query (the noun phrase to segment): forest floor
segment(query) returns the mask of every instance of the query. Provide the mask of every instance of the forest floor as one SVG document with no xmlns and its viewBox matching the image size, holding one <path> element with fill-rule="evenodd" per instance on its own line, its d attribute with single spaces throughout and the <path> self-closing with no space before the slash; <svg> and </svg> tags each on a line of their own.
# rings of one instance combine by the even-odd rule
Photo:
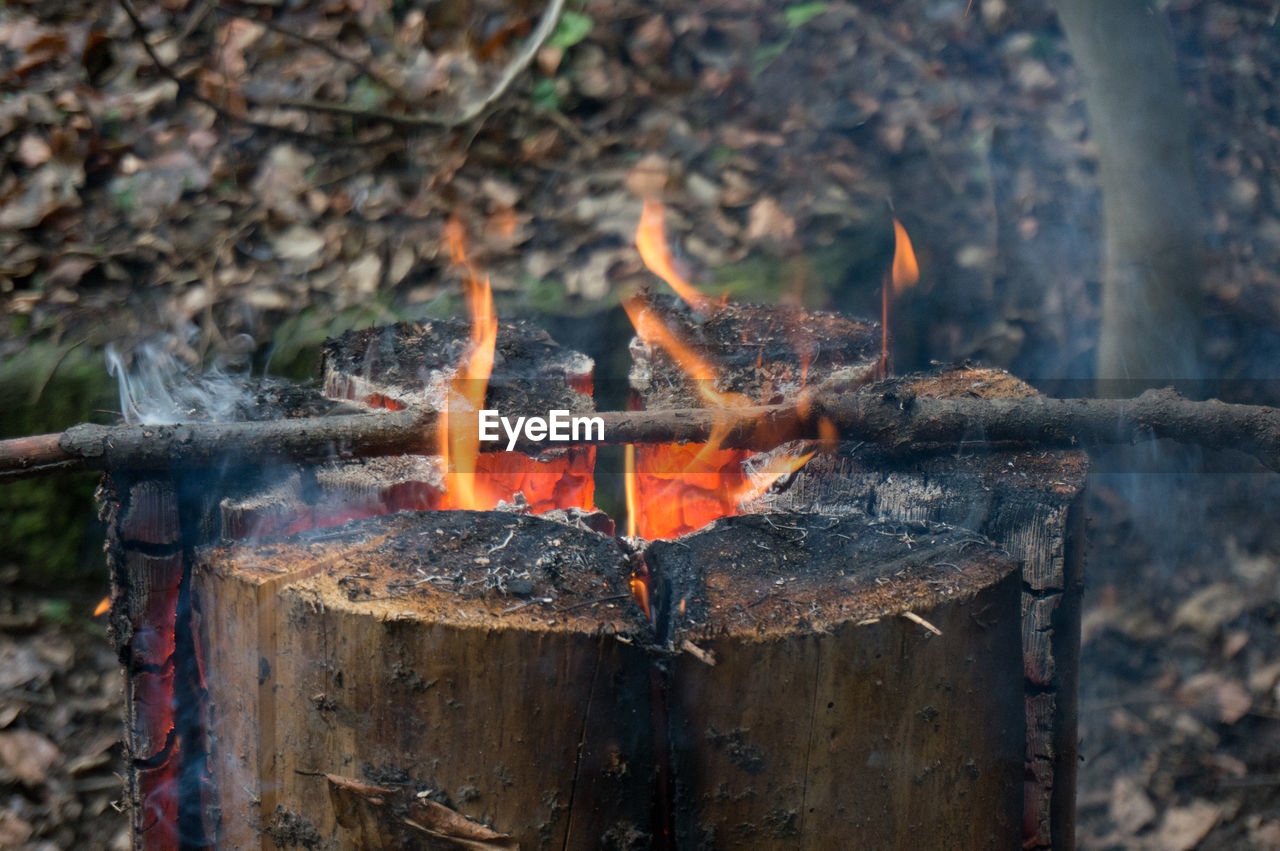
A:
<svg viewBox="0 0 1280 851">
<path fill-rule="evenodd" d="M 0 18 L 0 435 L 62 427 L 113 404 L 100 353 L 108 344 L 127 354 L 160 332 L 179 361 L 305 375 L 320 339 L 355 326 L 458 312 L 460 290 L 441 237 L 447 219 L 459 217 L 495 286 L 502 315 L 539 314 L 561 341 L 596 357 L 605 378 L 624 375 L 618 295 L 651 282 L 631 244 L 642 192 L 662 188 L 672 237 L 699 284 L 746 299 L 795 302 L 874 315 L 896 215 L 913 237 L 925 276 L 902 302 L 894 328 L 901 367 L 970 358 L 1005 367 L 1041 386 L 1088 376 L 1098 324 L 1100 201 L 1078 72 L 1048 3 L 950 0 L 767 3 L 744 0 L 574 2 L 555 34 L 484 121 L 450 129 L 431 122 L 482 96 L 542 12 L 525 0 L 449 0 L 427 6 L 343 0 L 277 5 L 206 2 L 136 2 L 137 24 L 109 0 L 9 0 Z M 1081 700 L 1080 845 L 1087 848 L 1280 848 L 1280 538 L 1270 520 L 1280 484 L 1236 460 L 1161 449 L 1159 457 L 1101 456 L 1088 495 L 1090 534 Z M 45 517 L 65 547 L 11 546 L 0 563 L 0 844 L 101 847 L 125 841 L 118 799 L 120 678 L 101 628 L 87 615 L 105 585 L 90 546 L 89 506 L 28 490 L 3 510 Z M 1165 2 L 1189 105 L 1206 228 L 1204 363 L 1224 398 L 1276 401 L 1280 368 L 1280 3 Z M 73 591 L 38 581 L 53 560 L 81 560 L 88 575 Z M 40 363 L 18 392 L 4 385 L 16 365 Z"/>
</svg>

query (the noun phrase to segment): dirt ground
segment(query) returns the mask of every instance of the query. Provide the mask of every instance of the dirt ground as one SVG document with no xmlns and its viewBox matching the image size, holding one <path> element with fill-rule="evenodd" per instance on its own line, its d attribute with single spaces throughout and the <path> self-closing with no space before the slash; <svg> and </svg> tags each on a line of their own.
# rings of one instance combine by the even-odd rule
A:
<svg viewBox="0 0 1280 851">
<path fill-rule="evenodd" d="M 452 128 L 438 124 L 489 90 L 543 10 L 527 0 L 453 0 L 429 5 L 327 0 L 289 4 L 12 0 L 0 9 L 0 365 L 52 353 L 22 416 L 6 409 L 3 435 L 62 425 L 49 399 L 68 363 L 111 344 L 126 353 L 161 331 L 179 361 L 304 375 L 322 338 L 374 322 L 456 313 L 460 292 L 440 236 L 450 215 L 462 219 L 494 284 L 503 316 L 534 315 L 601 362 L 605 378 L 622 376 L 616 302 L 630 288 L 652 283 L 631 244 L 642 191 L 661 188 L 681 255 L 701 285 L 745 299 L 798 302 L 873 315 L 897 215 L 919 251 L 924 280 L 901 303 L 895 333 L 900 368 L 973 357 L 1044 385 L 1089 375 L 1099 311 L 1099 195 L 1080 77 L 1048 3 L 950 0 L 766 3 L 750 0 L 575 1 L 548 43 L 483 120 Z M 1280 538 L 1271 522 L 1280 484 L 1236 458 L 1164 448 L 1101 456 L 1089 492 L 1090 537 L 1081 703 L 1080 846 L 1090 848 L 1280 848 Z M 1165 1 L 1190 111 L 1207 244 L 1203 360 L 1224 399 L 1275 401 L 1280 341 L 1280 111 L 1280 2 Z M 55 551 L 82 567 L 78 586 L 41 584 L 54 565 L 0 554 L 0 847 L 110 847 L 125 840 L 118 799 L 120 675 L 92 610 L 105 585 L 87 545 Z M 88 525 L 92 509 L 84 502 L 41 509 Z M 107 389 L 97 366 L 87 383 Z"/>
</svg>

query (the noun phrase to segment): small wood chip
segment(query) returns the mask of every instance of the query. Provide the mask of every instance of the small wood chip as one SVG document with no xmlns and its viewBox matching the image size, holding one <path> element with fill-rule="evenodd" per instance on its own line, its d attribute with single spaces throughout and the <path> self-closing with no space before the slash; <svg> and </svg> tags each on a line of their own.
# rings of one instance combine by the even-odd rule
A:
<svg viewBox="0 0 1280 851">
<path fill-rule="evenodd" d="M 903 617 L 919 625 L 938 636 L 942 636 L 942 631 L 928 621 L 912 612 L 908 611 L 902 613 Z"/>
<path fill-rule="evenodd" d="M 715 656 L 713 652 L 700 648 L 690 640 L 686 639 L 681 645 L 681 649 L 690 654 L 703 663 L 713 667 L 717 664 Z"/>
</svg>

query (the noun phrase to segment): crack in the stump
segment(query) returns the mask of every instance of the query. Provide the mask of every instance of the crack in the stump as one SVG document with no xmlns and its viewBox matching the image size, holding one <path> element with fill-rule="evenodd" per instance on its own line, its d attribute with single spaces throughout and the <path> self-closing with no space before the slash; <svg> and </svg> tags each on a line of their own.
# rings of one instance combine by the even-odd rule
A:
<svg viewBox="0 0 1280 851">
<path fill-rule="evenodd" d="M 573 806 L 579 781 L 581 768 L 592 704 L 596 690 L 596 685 L 603 655 L 603 649 L 606 636 L 601 635 L 599 639 L 596 658 L 581 726 L 579 740 L 567 807 L 567 821 L 563 851 L 568 850 L 572 832 L 574 811 Z"/>
<path fill-rule="evenodd" d="M 809 724 L 809 735 L 804 766 L 804 780 L 802 791 L 799 827 L 799 832 L 802 839 L 805 835 L 804 829 L 805 817 L 808 811 L 807 800 L 810 761 L 813 747 L 816 724 L 816 715 L 819 699 L 821 660 L 821 642 L 819 642 L 815 649 L 814 685 Z"/>
</svg>

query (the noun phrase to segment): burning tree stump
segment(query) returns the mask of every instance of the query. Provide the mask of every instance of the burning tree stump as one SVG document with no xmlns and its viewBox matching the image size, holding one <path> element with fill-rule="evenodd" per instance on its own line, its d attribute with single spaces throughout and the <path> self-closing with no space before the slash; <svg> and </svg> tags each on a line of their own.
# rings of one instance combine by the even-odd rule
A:
<svg viewBox="0 0 1280 851">
<path fill-rule="evenodd" d="M 674 782 L 676 848 L 1008 848 L 1019 836 L 1022 802 L 1019 790 L 1024 747 L 1018 631 L 1019 577 L 1014 563 L 966 532 L 923 524 L 869 522 L 865 517 L 779 514 L 733 517 L 674 542 L 654 542 L 644 558 L 658 579 L 659 629 L 669 647 L 687 650 L 669 662 L 666 686 Z"/>
<path fill-rule="evenodd" d="M 362 521 L 331 532 L 225 546 L 203 553 L 194 579 L 208 676 L 212 771 L 222 806 L 222 841 L 230 846 L 296 846 L 323 839 L 344 847 L 378 847 L 395 822 L 402 838 L 420 836 L 391 802 L 418 792 L 523 848 L 836 847 L 851 842 L 940 841 L 953 847 L 998 847 L 1016 839 L 1021 815 L 1022 729 L 1017 572 L 1013 563 L 970 535 L 936 527 L 869 524 L 863 519 L 807 516 L 736 517 L 674 543 L 655 543 L 645 556 L 655 584 L 654 631 L 626 589 L 634 560 L 618 540 L 559 521 L 499 512 L 425 512 Z M 374 820 L 345 818 L 334 785 L 381 788 Z"/>
<path fill-rule="evenodd" d="M 774 488 L 742 503 L 706 506 L 696 476 L 638 476 L 638 501 L 660 519 L 646 530 L 657 538 L 686 533 L 690 515 L 721 514 L 780 511 L 832 514 L 863 512 L 876 519 L 941 522 L 987 536 L 1020 561 L 1025 585 L 1021 602 L 1026 728 L 1024 842 L 1027 847 L 1074 847 L 1076 700 L 1082 572 L 1083 517 L 1080 498 L 1088 461 L 1083 452 L 1043 451 L 891 457 L 873 447 L 845 443 L 837 452 L 819 454 L 794 476 L 786 476 Z M 877 328 L 824 314 L 767 311 L 731 305 L 703 316 L 672 300 L 653 300 L 645 308 L 665 333 L 647 333 L 642 321 L 633 344 L 632 386 L 637 406 L 650 410 L 688 406 L 712 393 L 740 393 L 757 403 L 779 394 L 794 399 L 804 384 L 833 387 L 863 384 L 874 375 Z M 891 381 L 880 390 L 906 406 L 918 398 L 1006 398 L 1036 395 L 1034 390 L 1000 370 L 963 368 Z M 723 471 L 741 467 L 750 453 L 690 446 L 646 448 L 651 470 L 700 473 L 708 461 Z M 691 360 L 722 366 L 714 377 L 692 373 Z M 672 337 L 688 351 L 675 350 L 663 336 Z M 782 446 L 772 454 L 799 451 Z"/>
<path fill-rule="evenodd" d="M 254 471 L 248 479 L 114 480 L 109 494 L 117 586 L 113 622 L 129 672 L 136 844 L 144 848 L 218 844 L 228 847 L 843 847 L 855 844 L 991 847 L 1064 841 L 1065 757 L 1074 745 L 1074 642 L 1078 641 L 1078 553 L 1071 537 L 1084 461 L 1077 453 L 1003 453 L 978 459 L 881 457 L 858 445 L 842 445 L 779 477 L 775 459 L 807 460 L 812 448 L 785 445 L 762 455 L 713 447 L 643 446 L 641 512 L 665 510 L 651 544 L 615 538 L 610 519 L 591 511 L 590 449 L 484 453 L 474 460 L 474 492 L 505 511 L 456 511 L 443 458 L 421 455 Z M 650 305 L 665 330 L 688 346 L 636 343 L 635 403 L 654 410 L 717 398 L 729 407 L 796 399 L 806 388 L 862 385 L 875 370 L 876 328 L 827 314 L 726 307 L 702 314 Z M 346 404 L 397 409 L 449 400 L 466 326 L 444 322 L 351 334 L 326 349 L 326 387 Z M 490 393 L 473 403 L 527 413 L 555 407 L 590 412 L 590 363 L 524 326 L 501 326 Z M 885 385 L 904 404 L 923 395 L 1030 392 L 998 371 L 964 370 Z"/>
<path fill-rule="evenodd" d="M 339 847 L 378 847 L 368 824 L 345 821 L 331 800 L 330 775 L 385 787 L 404 788 L 494 828 L 524 848 L 593 846 L 601 836 L 625 837 L 648 832 L 653 756 L 648 741 L 649 674 L 642 633 L 645 625 L 627 590 L 629 556 L 617 540 L 565 523 L 509 513 L 448 511 L 405 514 L 362 521 L 331 533 L 224 547 L 204 554 L 195 582 L 210 683 L 209 703 L 213 773 L 223 807 L 222 842 L 228 847 L 295 847 L 321 837 Z M 428 834 L 403 825 L 406 836 L 424 843 Z M 381 818 L 399 821 L 389 809 Z"/>
<path fill-rule="evenodd" d="M 632 309 L 638 333 L 630 345 L 633 363 L 630 374 L 632 408 L 655 410 L 744 403 L 765 404 L 796 400 L 805 388 L 829 380 L 855 386 L 870 379 L 878 364 L 879 327 L 837 314 L 774 306 L 728 303 L 703 316 L 674 299 L 658 298 Z M 752 489 L 745 462 L 753 452 L 693 444 L 665 444 L 635 447 L 636 495 L 644 510 L 639 513 L 638 535 L 649 539 L 669 538 L 695 530 L 716 518 L 738 513 L 740 499 Z"/>
<path fill-rule="evenodd" d="M 1022 636 L 1027 734 L 1024 843 L 1027 847 L 1074 848 L 1075 779 L 1078 756 L 1076 705 L 1083 570 L 1084 522 L 1081 496 L 1089 462 L 1084 452 L 1043 450 L 964 454 L 924 455 L 917 458 L 888 457 L 873 447 L 851 447 L 836 455 L 819 456 L 799 473 L 787 491 L 764 498 L 773 511 L 825 511 L 833 506 L 862 505 L 873 516 L 902 521 L 936 521 L 982 533 L 1020 562 L 1022 573 Z M 936 375 L 907 376 L 888 385 L 885 390 L 905 405 L 918 398 L 976 397 L 996 399 L 1036 395 L 1033 389 L 999 369 L 955 368 Z M 970 440 L 981 443 L 984 435 L 975 433 Z"/>
<path fill-rule="evenodd" d="M 198 654 L 189 579 L 192 547 L 217 534 L 216 507 L 223 494 L 236 487 L 255 488 L 279 471 L 237 468 L 234 459 L 228 459 L 229 481 L 220 473 L 139 477 L 124 469 L 106 476 L 98 494 L 108 529 L 107 560 L 112 582 L 111 631 L 126 677 L 126 756 L 129 762 L 127 788 L 135 845 L 150 848 L 173 848 L 181 844 L 199 846 L 213 840 L 216 819 L 210 816 L 217 806 L 209 785 L 202 709 L 204 696 L 203 663 Z M 234 414 L 246 420 L 345 413 L 348 408 L 296 388 L 268 383 L 244 394 Z"/>
<path fill-rule="evenodd" d="M 205 846 L 220 836 L 223 800 L 212 796 L 208 760 L 207 692 L 190 577 L 192 549 L 217 538 L 294 532 L 400 510 L 438 507 L 444 490 L 444 472 L 438 458 L 415 456 L 299 468 L 262 468 L 255 458 L 228 457 L 193 474 L 136 478 L 123 470 L 107 478 L 100 495 L 110 527 L 107 555 L 113 578 L 112 629 L 126 673 L 130 801 L 137 847 Z M 356 406 L 394 408 L 413 402 L 439 405 L 447 391 L 453 364 L 447 361 L 465 346 L 466 323 L 445 321 L 426 326 L 405 326 L 351 334 L 329 346 L 326 356 L 328 383 L 338 388 L 363 390 L 357 376 L 343 384 L 343 367 L 386 370 L 387 380 L 368 395 L 343 391 L 335 401 L 295 388 L 269 386 L 245 393 L 233 415 L 243 420 L 348 413 Z M 498 328 L 499 354 L 491 399 L 516 405 L 548 404 L 577 412 L 590 411 L 591 360 L 558 347 L 542 331 L 520 324 Z M 481 471 L 489 487 L 480 496 L 488 502 L 521 501 L 531 510 L 547 511 L 554 505 L 591 506 L 594 448 L 553 450 L 538 458 L 507 452 Z M 390 347 L 416 380 L 379 360 Z"/>
</svg>

